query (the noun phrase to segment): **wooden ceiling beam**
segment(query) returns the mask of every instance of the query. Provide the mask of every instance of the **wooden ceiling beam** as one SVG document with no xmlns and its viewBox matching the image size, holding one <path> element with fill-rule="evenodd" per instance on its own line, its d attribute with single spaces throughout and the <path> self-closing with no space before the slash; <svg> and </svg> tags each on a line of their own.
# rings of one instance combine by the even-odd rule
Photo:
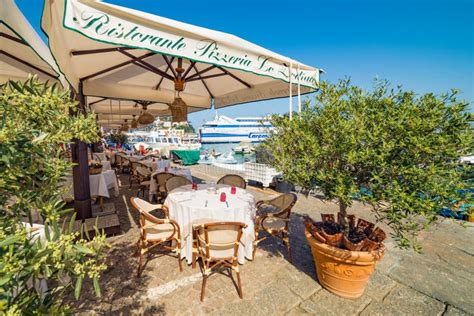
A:
<svg viewBox="0 0 474 316">
<path fill-rule="evenodd" d="M 198 75 L 201 80 L 202 83 L 212 99 L 214 99 L 214 97 L 212 93 L 209 88 L 204 79 L 202 79 L 201 75 Z M 194 63 L 192 66 L 196 72 L 196 73 L 198 72 L 196 67 Z"/>
<path fill-rule="evenodd" d="M 187 78 L 188 81 L 205 73 L 212 70 L 217 67 L 214 65 L 212 65 L 200 71 L 198 71 Z M 194 69 L 197 70 L 197 68 Z"/>
<path fill-rule="evenodd" d="M 250 87 L 252 86 L 243 80 L 239 78 L 222 67 L 221 66 L 217 66 L 218 70 L 219 69 L 233 78 L 244 85 L 248 88 L 252 88 Z"/>
<path fill-rule="evenodd" d="M 174 77 L 176 78 L 177 76 L 177 74 L 175 70 L 172 66 L 172 61 L 169 60 L 166 55 L 162 55 L 163 58 L 168 66 L 167 70 L 168 69 L 170 69 L 172 72 Z M 173 59 L 174 61 L 174 56 Z M 165 72 L 167 72 L 166 70 Z"/>
<path fill-rule="evenodd" d="M 142 69 L 143 68 L 150 70 L 150 71 L 162 76 L 163 77 L 172 81 L 174 81 L 174 77 L 164 72 L 158 68 L 142 60 L 140 60 L 132 62 L 137 65 L 142 65 Z M 125 51 L 119 51 L 123 54 L 131 58 L 135 58 L 135 56 Z"/>
<path fill-rule="evenodd" d="M 10 35 L 3 32 L 0 32 L 0 37 L 3 37 L 15 42 L 28 46 L 29 46 L 26 42 L 21 39 Z"/>
<path fill-rule="evenodd" d="M 199 80 L 215 78 L 215 77 L 228 76 L 228 74 L 224 73 L 217 73 L 219 74 L 214 74 L 202 77 L 200 74 L 198 77 L 197 77 L 190 79 L 189 79 L 185 82 L 190 82 Z"/>
<path fill-rule="evenodd" d="M 89 75 L 85 77 L 81 78 L 81 80 L 87 80 L 103 74 L 114 70 L 125 66 L 131 64 L 135 61 L 144 59 L 152 56 L 156 54 L 152 52 L 146 54 L 139 57 L 135 57 L 132 59 L 110 67 L 97 72 Z"/>
<path fill-rule="evenodd" d="M 54 75 L 28 62 L 21 59 L 2 50 L 0 50 L 0 54 L 2 54 L 12 59 L 29 67 L 36 70 L 41 73 L 54 79 L 57 79 L 57 75 Z"/>
<path fill-rule="evenodd" d="M 164 77 L 161 77 L 159 82 L 158 83 L 155 87 L 155 90 L 158 90 L 161 85 L 162 81 L 163 83 Z M 175 57 L 173 56 L 170 62 L 171 64 L 174 61 Z M 170 68 L 170 66 L 168 66 L 165 71 L 167 73 Z"/>
<path fill-rule="evenodd" d="M 137 48 L 123 47 L 113 47 L 111 48 L 95 49 L 87 50 L 71 51 L 71 55 L 73 56 L 88 55 L 93 54 L 97 54 L 111 52 L 118 52 L 128 50 L 133 50 Z"/>
</svg>

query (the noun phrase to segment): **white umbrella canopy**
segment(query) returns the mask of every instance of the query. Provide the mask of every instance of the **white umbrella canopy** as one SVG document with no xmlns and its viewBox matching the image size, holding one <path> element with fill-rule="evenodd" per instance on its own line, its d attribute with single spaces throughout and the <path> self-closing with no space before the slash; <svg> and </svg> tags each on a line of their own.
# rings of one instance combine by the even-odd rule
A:
<svg viewBox="0 0 474 316">
<path fill-rule="evenodd" d="M 242 103 L 289 96 L 289 81 L 294 84 L 293 95 L 297 93 L 296 85 L 300 85 L 301 95 L 317 89 L 320 71 L 270 51 L 232 35 L 187 24 L 150 14 L 94 0 L 46 0 L 42 21 L 43 30 L 47 33 L 51 50 L 61 70 L 76 91 L 81 88 L 84 95 L 91 96 L 163 102 L 170 105 L 175 99 L 177 90 L 182 90 L 179 95 L 188 106 L 205 109 L 211 108 L 212 102 L 216 108 Z"/>
<path fill-rule="evenodd" d="M 187 24 L 150 14 L 94 0 L 45 0 L 42 18 L 42 28 L 49 38 L 49 47 L 61 71 L 78 95 L 81 107 L 91 103 L 90 97 L 131 100 L 169 105 L 174 121 L 187 120 L 187 113 L 199 109 L 219 108 L 242 103 L 284 97 L 312 92 L 318 88 L 320 70 L 303 64 L 270 51 L 232 35 Z M 77 164 L 74 169 L 75 208 L 81 218 L 92 217 L 87 160 L 87 147 L 77 139 L 73 156 Z M 110 114 L 120 112 L 116 106 Z M 114 118 L 114 127 L 121 123 Z M 99 116 L 98 120 L 105 124 L 105 119 Z"/>
<path fill-rule="evenodd" d="M 48 48 L 20 11 L 13 0 L 0 0 L 0 85 L 9 80 L 25 80 L 32 74 L 37 75 L 40 80 L 44 81 L 49 80 L 53 82 L 64 80 Z"/>
</svg>

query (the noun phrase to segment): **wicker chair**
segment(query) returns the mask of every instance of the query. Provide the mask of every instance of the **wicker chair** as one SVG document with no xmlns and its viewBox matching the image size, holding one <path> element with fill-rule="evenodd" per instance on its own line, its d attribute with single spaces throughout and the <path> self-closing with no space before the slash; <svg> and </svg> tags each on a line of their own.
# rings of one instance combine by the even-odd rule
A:
<svg viewBox="0 0 474 316">
<path fill-rule="evenodd" d="M 124 154 L 119 152 L 114 155 L 115 159 L 114 158 L 115 162 L 114 161 L 115 165 L 115 166 L 117 170 L 120 170 L 124 159 Z"/>
<path fill-rule="evenodd" d="M 153 175 L 153 177 L 157 185 L 157 190 L 156 194 L 158 201 L 161 201 L 165 199 L 167 195 L 166 186 L 166 181 L 170 178 L 174 176 L 174 174 L 166 172 L 160 172 L 162 173 L 157 173 Z"/>
<path fill-rule="evenodd" d="M 192 182 L 186 178 L 182 176 L 176 175 L 172 175 L 174 176 L 170 178 L 166 181 L 165 186 L 167 194 L 168 193 L 177 188 L 185 185 L 189 185 L 193 183 Z"/>
<path fill-rule="evenodd" d="M 260 201 L 256 203 L 257 211 L 255 222 L 255 237 L 253 253 L 253 258 L 254 260 L 258 243 L 266 239 L 267 236 L 259 238 L 259 232 L 262 230 L 266 232 L 271 236 L 279 237 L 283 241 L 287 248 L 289 261 L 292 262 L 291 249 L 289 239 L 289 224 L 292 207 L 293 207 L 297 200 L 297 196 L 291 192 L 287 194 L 283 194 L 273 199 L 265 201 Z"/>
<path fill-rule="evenodd" d="M 130 172 L 131 168 L 131 162 L 126 156 L 122 154 L 122 155 L 117 156 L 119 157 L 119 168 L 121 172 L 122 173 L 124 173 L 126 171 Z"/>
<path fill-rule="evenodd" d="M 181 272 L 183 271 L 180 254 L 181 246 L 180 227 L 174 220 L 166 218 L 164 219 L 160 219 L 149 213 L 152 211 L 162 209 L 166 215 L 167 214 L 166 207 L 161 205 L 153 205 L 141 199 L 132 197 L 131 202 L 134 207 L 140 214 L 140 236 L 137 245 L 137 250 L 139 258 L 137 273 L 137 277 L 141 277 L 144 255 L 146 254 L 152 249 L 158 246 L 176 253 L 178 260 L 179 268 Z M 168 241 L 171 241 L 168 246 Z"/>
<path fill-rule="evenodd" d="M 241 176 L 233 174 L 229 174 L 222 177 L 217 181 L 217 184 L 224 184 L 237 187 L 244 189 L 246 189 L 246 181 Z"/>
<path fill-rule="evenodd" d="M 140 182 L 139 176 L 136 169 L 139 164 L 138 162 L 133 162 L 129 161 L 130 167 L 129 183 L 129 187 L 131 188 L 133 184 L 134 181 L 138 183 Z"/>
<path fill-rule="evenodd" d="M 138 196 L 141 191 L 143 195 L 144 198 L 145 196 L 145 192 L 147 189 L 149 190 L 151 178 L 151 174 L 152 174 L 151 170 L 147 167 L 143 165 L 139 164 L 138 163 L 135 170 L 137 177 L 137 179 L 139 183 L 139 188 L 137 192 L 137 196 Z"/>
<path fill-rule="evenodd" d="M 242 230 L 248 226 L 240 222 L 219 222 L 217 223 L 209 223 L 197 225 L 193 225 L 193 232 L 194 240 L 192 266 L 196 268 L 196 260 L 200 257 L 203 267 L 203 279 L 201 291 L 201 301 L 204 301 L 206 283 L 207 279 L 216 268 L 221 267 L 229 268 L 229 275 L 232 279 L 232 270 L 236 272 L 237 280 L 237 288 L 239 296 L 242 300 L 243 296 L 239 268 L 237 260 L 238 251 L 242 234 Z"/>
</svg>

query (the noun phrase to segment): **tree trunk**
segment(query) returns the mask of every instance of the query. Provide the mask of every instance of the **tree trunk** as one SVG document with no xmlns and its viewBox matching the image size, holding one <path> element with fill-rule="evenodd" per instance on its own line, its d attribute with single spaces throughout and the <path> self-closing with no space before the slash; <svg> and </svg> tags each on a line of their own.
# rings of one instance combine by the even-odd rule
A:
<svg viewBox="0 0 474 316">
<path fill-rule="evenodd" d="M 339 212 L 338 216 L 339 224 L 341 224 L 344 232 L 347 233 L 349 228 L 347 220 L 347 205 L 341 200 L 339 200 Z"/>
</svg>

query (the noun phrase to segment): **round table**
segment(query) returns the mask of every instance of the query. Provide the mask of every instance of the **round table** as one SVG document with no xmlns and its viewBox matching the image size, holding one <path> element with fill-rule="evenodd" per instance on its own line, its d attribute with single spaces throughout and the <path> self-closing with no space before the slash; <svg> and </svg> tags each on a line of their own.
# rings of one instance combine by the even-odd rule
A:
<svg viewBox="0 0 474 316">
<path fill-rule="evenodd" d="M 244 229 L 238 254 L 238 261 L 241 265 L 245 262 L 245 258 L 252 259 L 254 237 L 254 221 L 256 209 L 253 195 L 243 189 L 237 188 L 236 194 L 230 194 L 231 187 L 226 185 L 199 184 L 196 192 L 191 189 L 191 185 L 187 185 L 176 189 L 169 193 L 166 199 L 165 204 L 169 209 L 170 218 L 174 219 L 180 226 L 182 242 L 181 257 L 186 259 L 189 265 L 192 263 L 192 228 L 193 224 L 210 222 L 225 221 L 242 222 L 247 224 L 247 228 Z M 227 203 L 219 201 L 221 192 L 226 192 Z M 217 189 L 215 193 L 209 191 L 210 186 Z"/>
</svg>

